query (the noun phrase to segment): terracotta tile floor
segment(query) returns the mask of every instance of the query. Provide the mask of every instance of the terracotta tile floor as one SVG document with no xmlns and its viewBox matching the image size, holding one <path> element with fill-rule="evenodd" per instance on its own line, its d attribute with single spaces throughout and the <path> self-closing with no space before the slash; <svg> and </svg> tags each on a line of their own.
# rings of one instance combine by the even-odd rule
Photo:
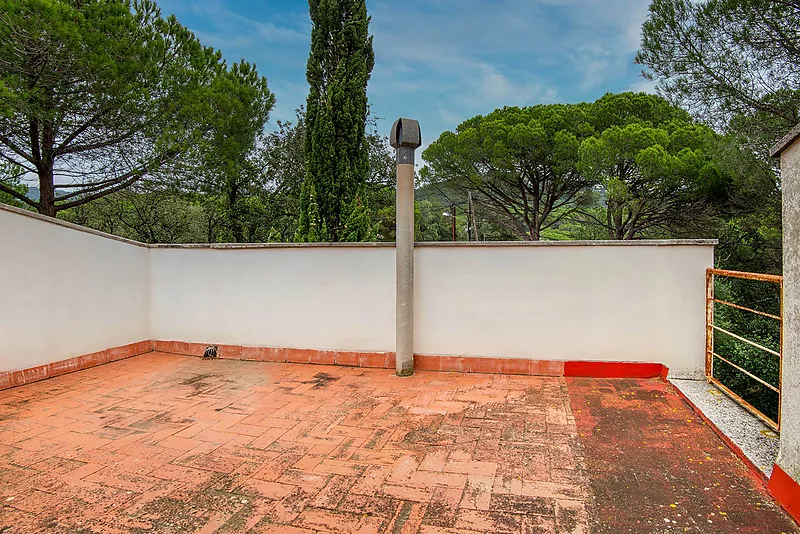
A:
<svg viewBox="0 0 800 534">
<path fill-rule="evenodd" d="M 729 484 L 746 495 L 729 503 L 753 507 L 728 527 L 768 526 L 789 532 L 794 527 L 729 451 L 716 448 L 716 438 L 664 384 L 653 381 L 569 381 L 563 379 L 422 372 L 401 381 L 385 370 L 213 360 L 152 353 L 0 393 L 0 532 L 414 532 L 437 533 L 492 532 L 613 532 L 727 532 L 720 499 Z M 717 513 L 713 526 L 704 515 L 655 526 L 655 519 L 676 520 L 675 492 Z M 714 472 L 699 451 L 724 463 Z M 661 471 L 680 467 L 694 471 L 690 477 Z M 615 477 L 633 477 L 636 486 L 613 483 Z M 682 451 L 688 431 L 692 432 L 692 450 Z M 680 459 L 689 455 L 706 463 L 690 465 Z M 662 460 L 657 451 L 672 448 L 669 460 Z"/>
</svg>

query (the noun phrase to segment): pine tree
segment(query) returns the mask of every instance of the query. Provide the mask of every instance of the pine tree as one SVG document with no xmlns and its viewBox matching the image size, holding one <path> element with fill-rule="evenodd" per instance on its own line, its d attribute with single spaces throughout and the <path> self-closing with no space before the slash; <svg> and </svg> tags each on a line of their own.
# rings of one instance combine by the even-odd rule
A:
<svg viewBox="0 0 800 534">
<path fill-rule="evenodd" d="M 308 0 L 312 24 L 311 49 L 307 66 L 307 77 L 310 87 L 307 100 L 306 165 L 306 181 L 314 185 L 320 221 L 320 236 L 325 228 L 334 242 L 345 239 L 344 225 L 349 215 L 348 211 L 359 188 L 366 182 L 369 172 L 369 152 L 365 133 L 368 105 L 366 90 L 374 64 L 374 55 L 365 0 Z"/>
</svg>

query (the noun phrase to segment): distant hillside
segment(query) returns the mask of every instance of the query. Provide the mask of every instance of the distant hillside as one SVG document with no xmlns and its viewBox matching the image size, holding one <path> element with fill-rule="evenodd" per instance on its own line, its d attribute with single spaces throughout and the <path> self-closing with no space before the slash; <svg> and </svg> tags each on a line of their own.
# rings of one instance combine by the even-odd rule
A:
<svg viewBox="0 0 800 534">
<path fill-rule="evenodd" d="M 40 198 L 40 189 L 37 187 L 29 187 L 26 196 L 33 201 L 38 202 Z M 67 194 L 67 192 L 63 190 L 56 190 L 56 197 L 62 196 Z"/>
<path fill-rule="evenodd" d="M 445 206 L 455 202 L 457 205 L 466 201 L 464 194 L 450 189 L 443 185 L 435 184 L 427 184 L 420 187 L 415 190 L 415 199 L 418 201 L 430 201 L 437 202 Z"/>
</svg>

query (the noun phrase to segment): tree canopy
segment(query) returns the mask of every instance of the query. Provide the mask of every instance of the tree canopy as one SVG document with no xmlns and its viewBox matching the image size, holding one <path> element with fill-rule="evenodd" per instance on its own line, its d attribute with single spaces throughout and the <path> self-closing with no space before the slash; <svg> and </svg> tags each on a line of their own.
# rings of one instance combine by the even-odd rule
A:
<svg viewBox="0 0 800 534">
<path fill-rule="evenodd" d="M 215 96 L 213 102 L 213 114 L 220 119 L 214 121 L 209 131 L 200 142 L 198 160 L 203 163 L 194 173 L 200 178 L 198 186 L 216 202 L 223 225 L 226 240 L 240 242 L 265 238 L 269 228 L 253 228 L 252 224 L 261 206 L 251 199 L 258 195 L 261 159 L 260 145 L 264 142 L 264 127 L 274 102 L 274 97 L 268 90 L 266 80 L 258 75 L 254 67 L 241 61 L 219 74 L 212 83 L 212 90 Z"/>
<path fill-rule="evenodd" d="M 652 0 L 649 17 L 643 26 L 642 47 L 636 61 L 646 67 L 644 75 L 658 81 L 659 90 L 710 122 L 721 127 L 734 126 L 756 146 L 763 150 L 800 122 L 800 71 L 796 68 L 800 60 L 800 1 L 793 0 Z"/>
<path fill-rule="evenodd" d="M 423 155 L 428 165 L 422 172 L 426 181 L 444 182 L 458 189 L 478 191 L 497 220 L 514 229 L 519 236 L 531 240 L 539 240 L 543 231 L 568 215 L 580 202 L 590 183 L 578 170 L 578 153 L 581 142 L 594 132 L 589 120 L 590 107 L 586 104 L 568 105 L 554 104 L 524 108 L 508 107 L 497 110 L 486 116 L 477 116 L 459 125 L 455 132 L 446 132 L 426 149 Z"/>
<path fill-rule="evenodd" d="M 39 178 L 39 201 L 15 193 L 7 183 L 0 183 L 0 190 L 50 216 L 127 188 L 145 178 L 179 172 L 198 159 L 206 135 L 213 138 L 223 122 L 233 120 L 219 112 L 232 111 L 231 104 L 245 95 L 258 103 L 245 109 L 261 127 L 274 101 L 264 79 L 258 76 L 253 67 L 243 62 L 229 69 L 219 52 L 205 46 L 172 16 L 164 18 L 153 0 L 6 0 L 0 13 L 0 89 L 0 101 L 6 112 L 0 114 L 0 157 Z"/>
<path fill-rule="evenodd" d="M 652 229 L 667 230 L 700 213 L 714 195 L 724 195 L 726 179 L 712 161 L 708 151 L 714 134 L 706 127 L 680 121 L 674 121 L 658 127 L 635 123 L 624 126 L 612 126 L 583 142 L 580 149 L 579 167 L 583 174 L 602 188 L 605 198 L 605 216 L 593 220 L 607 229 L 609 239 L 633 239 Z"/>
<path fill-rule="evenodd" d="M 446 132 L 424 152 L 424 156 L 429 165 L 424 171 L 425 180 L 446 185 L 458 191 L 474 190 L 496 219 L 513 230 L 521 238 L 536 240 L 561 226 L 577 221 L 602 228 L 610 239 L 630 239 L 642 237 L 655 230 L 663 231 L 696 213 L 727 182 L 711 162 L 710 145 L 716 134 L 708 128 L 693 123 L 687 113 L 655 95 L 623 93 L 606 95 L 592 104 L 542 105 L 525 108 L 505 108 L 465 121 L 453 132 Z"/>
</svg>

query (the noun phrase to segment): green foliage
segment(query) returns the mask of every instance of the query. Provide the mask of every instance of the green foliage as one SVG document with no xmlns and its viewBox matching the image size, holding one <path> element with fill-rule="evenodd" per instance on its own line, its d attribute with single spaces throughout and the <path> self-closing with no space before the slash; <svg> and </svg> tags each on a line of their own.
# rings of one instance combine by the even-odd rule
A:
<svg viewBox="0 0 800 534">
<path fill-rule="evenodd" d="M 13 195 L 0 190 L 0 203 L 11 205 L 20 208 L 28 208 L 28 205 L 18 200 L 18 195 L 26 196 L 28 192 L 28 186 L 21 181 L 22 173 L 21 169 L 14 165 L 0 163 L 0 183 L 17 194 Z"/>
<path fill-rule="evenodd" d="M 306 157 L 305 146 L 305 116 L 303 110 L 298 110 L 296 123 L 278 121 L 277 130 L 266 137 L 263 157 L 262 176 L 260 182 L 261 188 L 259 195 L 269 208 L 269 217 L 270 225 L 275 228 L 281 237 L 278 241 L 293 241 L 295 235 L 300 214 L 300 202 L 305 176 L 305 161 Z"/>
<path fill-rule="evenodd" d="M 800 74 L 796 66 L 800 60 L 800 41 L 796 30 L 800 25 L 800 7 L 797 2 L 764 0 L 652 0 L 650 14 L 643 27 L 642 49 L 636 60 L 648 69 L 644 75 L 657 80 L 660 91 L 687 106 L 690 110 L 722 127 L 732 126 L 749 137 L 764 154 L 767 148 L 800 121 Z"/>
<path fill-rule="evenodd" d="M 596 132 L 601 132 L 608 128 L 615 126 L 623 127 L 632 124 L 648 125 L 652 127 L 661 125 L 674 120 L 690 122 L 691 118 L 689 113 L 664 99 L 647 93 L 637 93 L 626 92 L 622 93 L 608 93 L 593 103 L 590 121 Z"/>
<path fill-rule="evenodd" d="M 601 201 L 602 197 L 599 191 L 595 189 L 591 194 L 595 198 L 587 201 L 588 206 L 573 216 L 564 218 L 542 233 L 542 239 L 550 241 L 593 240 L 608 239 L 608 231 L 604 225 L 596 224 L 595 221 L 604 219 L 607 210 Z"/>
<path fill-rule="evenodd" d="M 301 204 L 302 193 L 305 182 L 306 148 L 306 115 L 304 109 L 299 109 L 295 123 L 279 122 L 277 131 L 267 136 L 264 149 L 260 196 L 269 208 L 267 216 L 271 224 L 279 230 L 283 239 L 291 241 L 300 236 L 296 234 L 301 217 L 307 220 L 308 216 Z M 369 131 L 366 137 L 369 157 L 368 175 L 358 194 L 374 224 L 380 224 L 379 233 L 372 238 L 386 240 L 384 229 L 391 223 L 392 236 L 394 230 L 393 207 L 395 197 L 394 184 L 395 177 L 394 160 L 386 139 L 377 133 L 374 119 L 368 118 Z M 392 214 L 391 222 L 386 217 L 390 209 Z M 355 205 L 352 199 L 347 209 Z"/>
<path fill-rule="evenodd" d="M 112 234 L 146 243 L 194 243 L 206 241 L 207 222 L 204 216 L 203 208 L 190 200 L 163 190 L 155 189 L 149 190 L 143 189 L 140 184 L 131 189 L 109 195 L 90 203 L 63 210 L 58 214 L 61 219 Z"/>
<path fill-rule="evenodd" d="M 262 140 L 264 127 L 275 101 L 274 97 L 267 87 L 267 83 L 250 64 L 242 61 L 217 75 L 211 85 L 211 92 L 215 95 L 212 101 L 215 115 L 224 118 L 209 125 L 209 130 L 201 142 L 199 152 L 204 162 L 197 175 L 200 179 L 200 189 L 220 199 L 227 241 L 240 242 L 255 240 L 256 236 L 266 232 L 268 228 L 258 224 L 257 220 L 264 210 L 256 195 L 259 189 L 260 172 L 258 168 L 260 155 L 257 145 Z"/>
<path fill-rule="evenodd" d="M 782 261 L 782 235 L 781 192 L 778 179 L 770 162 L 758 156 L 740 135 L 716 136 L 710 149 L 715 165 L 727 182 L 724 190 L 710 196 L 712 202 L 703 213 L 689 221 L 685 221 L 676 231 L 681 236 L 717 238 L 720 244 L 716 247 L 716 265 L 733 270 L 780 274 Z"/>
<path fill-rule="evenodd" d="M 779 387 L 780 361 L 778 357 L 736 339 L 721 332 L 714 332 L 714 349 L 717 354 L 748 371 L 775 387 Z M 716 325 L 724 329 L 775 351 L 780 351 L 780 321 L 717 304 L 714 311 Z M 724 301 L 738 303 L 754 309 L 780 316 L 780 287 L 776 284 L 733 279 L 718 279 L 715 284 L 715 297 Z M 778 411 L 778 397 L 776 393 L 725 362 L 715 358 L 713 375 L 724 384 L 772 419 L 777 421 Z"/>
<path fill-rule="evenodd" d="M 271 227 L 268 235 L 267 242 L 272 243 L 278 243 L 283 241 L 282 235 L 280 233 L 275 227 Z"/>
<path fill-rule="evenodd" d="M 370 155 L 365 133 L 368 110 L 366 89 L 374 64 L 372 38 L 369 34 L 369 18 L 364 0 L 308 0 L 312 24 L 311 49 L 307 67 L 307 78 L 310 88 L 307 100 L 306 131 L 306 181 L 312 183 L 317 194 L 317 203 L 322 224 L 330 230 L 330 238 L 338 242 L 348 237 L 344 227 L 349 215 L 348 210 L 361 186 L 368 181 L 370 163 Z"/>
<path fill-rule="evenodd" d="M 295 242 L 326 242 L 330 240 L 330 235 L 326 223 L 321 219 L 316 191 L 313 183 L 309 182 L 304 182 L 300 200 L 300 212 L 298 224 L 294 239 Z"/>
<path fill-rule="evenodd" d="M 10 104 L 13 94 L 0 79 L 0 116 L 5 117 L 10 117 L 12 113 L 12 109 Z"/>
<path fill-rule="evenodd" d="M 446 209 L 444 205 L 437 201 L 429 200 L 420 200 L 415 203 L 415 239 L 419 241 L 451 241 L 451 223 L 449 218 L 442 216 Z"/>
<path fill-rule="evenodd" d="M 370 215 L 376 225 L 376 232 L 375 239 L 381 241 L 394 241 L 395 227 L 396 171 L 396 165 L 394 151 L 389 145 L 388 138 L 381 136 L 378 132 L 376 123 L 373 117 L 369 117 L 368 122 L 370 129 L 368 134 L 370 171 L 368 179 L 363 190 L 363 196 L 366 204 L 370 209 Z"/>
<path fill-rule="evenodd" d="M 357 193 L 348 209 L 348 217 L 343 229 L 343 241 L 350 242 L 370 242 L 377 240 L 379 225 L 373 222 L 373 218 L 369 209 L 364 200 L 364 187 Z"/>
<path fill-rule="evenodd" d="M 487 116 L 479 116 L 462 123 L 455 132 L 446 132 L 426 150 L 424 156 L 429 166 L 422 170 L 425 179 L 464 194 L 469 190 L 476 191 L 476 199 L 491 208 L 493 222 L 505 227 L 519 238 L 538 240 L 605 236 L 611 239 L 633 239 L 668 231 L 692 218 L 718 196 L 724 195 L 729 180 L 714 163 L 711 153 L 716 134 L 709 128 L 695 124 L 687 113 L 659 97 L 647 94 L 624 93 L 606 95 L 591 104 L 537 106 L 529 108 L 503 108 Z"/>
<path fill-rule="evenodd" d="M 252 67 L 242 62 L 229 69 L 218 52 L 205 46 L 172 16 L 164 18 L 153 0 L 4 0 L 0 14 L 0 102 L 7 113 L 0 113 L 0 154 L 39 178 L 40 201 L 33 201 L 17 195 L 0 183 L 0 189 L 49 216 L 125 189 L 142 179 L 181 175 L 206 159 L 201 156 L 205 138 L 212 138 L 215 149 L 221 145 L 219 132 L 228 126 L 241 127 L 244 112 L 256 109 L 246 103 L 259 97 L 264 107 L 271 107 L 273 98 Z M 265 115 L 256 111 L 249 120 L 256 124 Z M 232 116 L 220 114 L 231 110 Z"/>
</svg>

